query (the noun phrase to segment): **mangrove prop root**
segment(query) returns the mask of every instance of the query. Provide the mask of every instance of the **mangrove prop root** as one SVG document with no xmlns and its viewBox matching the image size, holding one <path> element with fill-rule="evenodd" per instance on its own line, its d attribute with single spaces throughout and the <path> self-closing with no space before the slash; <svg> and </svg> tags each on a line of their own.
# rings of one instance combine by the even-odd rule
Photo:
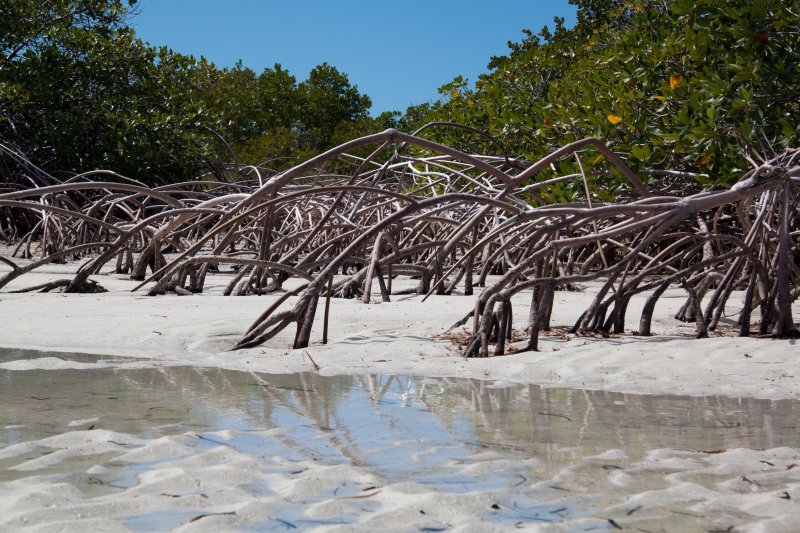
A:
<svg viewBox="0 0 800 533">
<path fill-rule="evenodd" d="M 258 295 L 294 287 L 278 296 L 244 334 L 235 348 L 258 346 L 295 324 L 293 347 L 308 347 L 320 298 L 324 297 L 322 341 L 327 343 L 330 317 L 336 310 L 335 298 L 356 298 L 371 306 L 373 282 L 377 280 L 383 303 L 391 303 L 391 296 L 414 292 L 430 297 L 457 293 L 462 279 L 464 296 L 483 286 L 459 328 L 472 318 L 472 332 L 463 354 L 469 357 L 508 353 L 513 325 L 512 300 L 523 291 L 531 291 L 525 350 L 538 350 L 540 332 L 548 330 L 558 306 L 555 289 L 597 280 L 602 288 L 572 328 L 576 334 L 623 333 L 629 301 L 635 294 L 646 293 L 638 334 L 651 335 L 654 307 L 670 287 L 684 288 L 688 298 L 676 318 L 694 322 L 699 338 L 716 328 L 722 317 L 730 318 L 730 298 L 744 298 L 737 320 L 740 335 L 748 335 L 755 319 L 760 332 L 780 336 L 798 335 L 791 308 L 800 293 L 798 255 L 800 170 L 798 149 L 788 149 L 749 170 L 731 189 L 676 196 L 652 190 L 598 139 L 586 139 L 566 145 L 535 161 L 471 154 L 423 138 L 424 127 L 417 136 L 389 130 L 350 141 L 279 173 L 259 168 L 259 179 L 254 181 L 252 167 L 231 168 L 232 183 L 200 181 L 153 188 L 127 182 L 101 181 L 113 173 L 88 173 L 60 183 L 54 178 L 42 186 L 0 193 L 1 238 L 14 240 L 12 258 L 0 257 L 0 287 L 46 264 L 88 258 L 71 277 L 29 290 L 98 291 L 89 277 L 105 268 L 141 281 L 151 295 L 204 292 L 207 275 L 226 275 L 224 294 L 233 296 Z M 591 199 L 589 168 L 582 165 L 588 154 L 605 165 L 602 172 L 617 171 L 627 185 L 612 204 Z M 570 203 L 546 203 L 555 187 L 574 191 Z M 558 176 L 556 162 L 577 163 L 576 171 Z"/>
</svg>

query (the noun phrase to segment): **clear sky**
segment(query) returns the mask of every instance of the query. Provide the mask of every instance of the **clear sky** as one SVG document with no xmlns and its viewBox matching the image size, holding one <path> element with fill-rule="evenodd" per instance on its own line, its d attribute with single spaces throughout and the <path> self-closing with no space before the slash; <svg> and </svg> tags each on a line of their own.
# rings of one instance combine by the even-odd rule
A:
<svg viewBox="0 0 800 533">
<path fill-rule="evenodd" d="M 461 74 L 473 82 L 483 72 L 492 56 L 506 54 L 508 40 L 520 41 L 524 27 L 537 31 L 545 24 L 552 28 L 553 16 L 563 16 L 570 27 L 574 22 L 576 9 L 565 0 L 409 0 L 389 2 L 370 0 L 139 0 L 137 15 L 131 21 L 140 37 L 154 45 L 165 45 L 180 53 L 203 56 L 221 67 L 233 66 L 238 59 L 257 72 L 278 62 L 299 80 L 305 79 L 314 66 L 325 61 L 347 74 L 352 84 L 372 98 L 372 115 L 389 110 L 403 111 L 410 105 L 437 100 L 437 88 Z"/>
</svg>

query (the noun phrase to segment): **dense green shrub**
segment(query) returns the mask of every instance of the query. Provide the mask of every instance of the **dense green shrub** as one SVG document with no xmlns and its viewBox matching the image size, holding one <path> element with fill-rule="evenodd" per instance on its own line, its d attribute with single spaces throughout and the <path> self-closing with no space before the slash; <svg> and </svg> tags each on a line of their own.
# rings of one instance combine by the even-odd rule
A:
<svg viewBox="0 0 800 533">
<path fill-rule="evenodd" d="M 13 0 L 0 7 L 0 142 L 25 154 L 29 159 L 52 173 L 68 174 L 103 167 L 150 184 L 182 181 L 209 171 L 224 179 L 228 163 L 257 164 L 265 161 L 270 168 L 283 169 L 298 158 L 306 158 L 331 146 L 345 135 L 360 135 L 384 127 L 384 122 L 369 118 L 370 99 L 349 83 L 347 76 L 326 63 L 313 69 L 306 80 L 299 82 L 278 64 L 258 74 L 240 64 L 230 68 L 219 68 L 207 61 L 143 43 L 126 24 L 128 10 L 136 1 L 106 0 L 61 0 L 44 3 L 32 0 Z M 6 177 L 14 168 L 4 166 Z"/>
<path fill-rule="evenodd" d="M 482 75 L 473 88 L 460 76 L 440 89 L 442 101 L 425 109 L 417 123 L 438 119 L 468 124 L 495 134 L 511 152 L 535 159 L 561 145 L 588 136 L 599 137 L 624 156 L 635 169 L 669 169 L 693 172 L 702 186 L 729 185 L 747 165 L 741 147 L 750 146 L 753 152 L 769 155 L 789 145 L 798 146 L 800 130 L 800 5 L 792 0 L 570 0 L 578 6 L 578 24 L 568 30 L 559 19 L 553 32 L 545 28 L 537 35 L 527 31 L 523 42 L 511 44 L 510 54 L 492 59 L 489 73 Z M 595 170 L 605 169 L 603 158 L 589 156 L 583 164 Z M 452 142 L 465 142 L 459 132 L 438 133 Z"/>
</svg>

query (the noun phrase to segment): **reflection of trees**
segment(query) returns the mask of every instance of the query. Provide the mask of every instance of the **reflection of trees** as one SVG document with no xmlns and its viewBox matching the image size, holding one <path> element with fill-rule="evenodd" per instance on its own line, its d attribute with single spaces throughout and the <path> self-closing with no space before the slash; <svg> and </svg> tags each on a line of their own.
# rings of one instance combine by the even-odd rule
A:
<svg viewBox="0 0 800 533">
<path fill-rule="evenodd" d="M 315 373 L 305 372 L 288 375 L 278 375 L 260 374 L 253 372 L 251 374 L 258 384 L 264 399 L 264 423 L 267 428 L 275 426 L 272 419 L 275 407 L 280 406 L 295 414 L 299 418 L 310 422 L 325 438 L 327 444 L 355 464 L 362 464 L 363 460 L 359 446 L 347 425 L 342 423 L 337 412 L 339 401 L 355 385 L 355 378 L 350 376 L 322 377 Z M 283 434 L 275 436 L 285 445 L 297 450 L 303 450 L 307 446 L 288 435 Z"/>
<path fill-rule="evenodd" d="M 395 380 L 395 376 L 388 376 L 384 384 L 380 382 L 380 377 L 376 374 L 367 374 L 367 386 L 370 399 L 374 402 L 379 401 L 389 390 L 392 384 Z"/>
<path fill-rule="evenodd" d="M 448 419 L 451 409 L 469 410 L 479 442 L 492 442 L 501 447 L 521 449 L 536 453 L 543 459 L 554 459 L 553 454 L 574 447 L 577 454 L 591 453 L 591 449 L 623 448 L 634 456 L 651 449 L 666 447 L 706 451 L 736 447 L 759 448 L 797 445 L 796 428 L 800 419 L 800 402 L 789 400 L 768 400 L 751 398 L 707 397 L 684 397 L 664 395 L 640 395 L 601 391 L 544 388 L 534 385 L 496 386 L 484 381 L 446 378 L 442 380 L 448 400 L 445 404 L 433 396 L 422 397 L 423 401 L 435 412 Z M 461 399 L 454 406 L 453 398 Z"/>
<path fill-rule="evenodd" d="M 72 429 L 86 429 L 91 423 L 71 428 L 66 425 L 71 421 L 99 418 L 94 427 L 150 437 L 218 426 L 220 417 L 233 412 L 255 422 L 263 419 L 258 407 L 261 397 L 248 374 L 212 368 L 165 367 L 133 370 L 121 369 L 0 371 L 0 394 L 4 407 L 0 412 L 0 442 L 11 443 L 12 435 L 6 436 L 4 428 L 9 425 L 22 425 L 13 436 L 14 442 L 37 439 Z"/>
<path fill-rule="evenodd" d="M 107 369 L 43 371 L 0 371 L 0 445 L 31 440 L 90 426 L 67 427 L 70 421 L 99 417 L 96 428 L 150 437 L 196 429 L 269 429 L 289 425 L 310 427 L 314 437 L 355 464 L 364 464 L 369 445 L 351 422 L 349 408 L 386 414 L 387 393 L 395 394 L 391 401 L 418 401 L 436 415 L 441 431 L 462 444 L 521 450 L 538 455 L 542 460 L 562 460 L 566 448 L 574 448 L 575 455 L 619 447 L 635 455 L 654 448 L 668 447 L 703 450 L 738 447 L 759 448 L 796 445 L 797 428 L 800 424 L 800 402 L 789 400 L 772 401 L 752 398 L 647 396 L 602 391 L 550 389 L 532 385 L 496 384 L 487 381 L 447 378 L 436 381 L 377 375 L 324 377 L 310 372 L 287 375 L 256 374 L 211 368 L 169 367 L 152 369 L 124 370 Z M 303 454 L 316 455 L 306 432 L 275 432 L 272 437 Z M 393 422 L 376 417 L 379 425 L 371 431 L 393 433 Z M 415 386 L 414 399 L 408 398 Z"/>
<path fill-rule="evenodd" d="M 164 367 L 131 370 L 123 369 L 0 371 L 0 387 L 5 409 L 0 414 L 0 444 L 29 441 L 70 431 L 94 427 L 145 437 L 184 433 L 188 430 L 251 429 L 271 429 L 287 425 L 308 426 L 314 431 L 313 436 L 356 465 L 365 462 L 360 443 L 339 413 L 345 398 L 358 388 L 374 399 L 373 408 L 392 386 L 400 386 L 399 379 L 391 376 L 381 384 L 377 376 L 365 377 L 345 376 L 325 377 L 309 372 L 288 375 L 247 373 L 213 368 L 181 367 Z M 319 456 L 309 445 L 290 431 L 271 434 L 281 444 L 307 456 Z M 69 421 L 99 418 L 97 422 L 69 428 Z M 287 419 L 286 413 L 291 413 L 294 419 Z"/>
<path fill-rule="evenodd" d="M 463 438 L 463 434 L 455 430 L 454 421 L 467 415 L 473 426 L 477 443 L 499 448 L 532 451 L 547 459 L 569 447 L 576 447 L 575 454 L 583 453 L 583 448 L 597 449 L 622 448 L 635 455 L 654 448 L 669 447 L 697 450 L 712 450 L 737 447 L 762 448 L 796 444 L 792 428 L 800 424 L 800 402 L 785 400 L 778 401 L 750 398 L 706 397 L 684 397 L 664 395 L 640 395 L 601 391 L 544 388 L 534 385 L 515 385 L 497 386 L 491 382 L 444 377 L 440 382 L 441 392 L 422 385 L 417 398 L 441 420 L 443 428 L 455 438 Z M 357 441 L 339 418 L 337 402 L 348 387 L 361 387 L 371 400 L 371 408 L 380 410 L 379 402 L 390 390 L 400 394 L 409 390 L 409 378 L 373 374 L 354 378 L 339 377 L 335 387 L 331 380 L 311 373 L 292 376 L 262 376 L 273 385 L 267 388 L 273 397 L 322 429 L 333 428 L 328 442 L 346 457 L 357 462 L 363 457 Z M 291 399 L 276 394 L 275 380 L 296 380 Z"/>
</svg>

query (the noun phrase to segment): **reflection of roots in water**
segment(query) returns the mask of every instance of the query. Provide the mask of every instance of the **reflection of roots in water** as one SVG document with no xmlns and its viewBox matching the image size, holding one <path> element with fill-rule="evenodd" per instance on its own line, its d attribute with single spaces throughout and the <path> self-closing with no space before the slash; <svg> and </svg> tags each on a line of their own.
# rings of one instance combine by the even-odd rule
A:
<svg viewBox="0 0 800 533">
<path fill-rule="evenodd" d="M 59 402 L 71 406 L 70 421 L 100 417 L 99 426 L 134 434 L 173 431 L 205 405 L 212 403 L 216 412 L 237 412 L 257 428 L 270 430 L 286 422 L 276 415 L 279 408 L 293 414 L 301 425 L 305 420 L 322 442 L 354 464 L 366 464 L 368 452 L 348 420 L 352 408 L 373 413 L 378 424 L 375 432 L 390 430 L 392 421 L 380 415 L 393 405 L 419 403 L 455 441 L 463 441 L 464 435 L 459 421 L 467 421 L 476 437 L 475 445 L 491 445 L 534 453 L 540 458 L 556 460 L 566 446 L 598 449 L 619 448 L 641 453 L 649 449 L 668 447 L 705 451 L 738 447 L 769 448 L 783 445 L 796 446 L 791 428 L 800 426 L 800 408 L 797 401 L 717 397 L 677 397 L 662 395 L 638 395 L 601 391 L 542 388 L 538 386 L 452 378 L 431 379 L 377 375 L 324 377 L 312 372 L 287 375 L 248 373 L 211 368 L 162 367 L 143 370 L 58 371 L 66 386 L 74 386 L 79 392 L 60 391 L 50 384 L 48 371 L 25 371 L 43 373 L 41 382 L 23 386 L 17 375 L 11 385 L 27 387 L 23 393 L 6 388 L 7 395 L 28 398 L 25 410 L 47 404 L 29 398 L 55 398 L 54 394 L 66 394 Z M 299 438 L 282 431 L 273 435 L 286 446 L 312 453 Z M 45 413 L 31 412 L 32 420 L 44 429 L 50 421 Z M 6 434 L 25 441 L 28 428 L 3 430 Z M 9 415 L 1 421 L 10 427 L 19 421 Z M 112 378 L 111 382 L 89 377 L 103 373 Z M 52 433 L 63 430 L 52 426 Z"/>
<path fill-rule="evenodd" d="M 276 470 L 304 483 L 319 473 L 311 465 L 327 459 L 338 465 L 356 465 L 352 475 L 386 489 L 395 482 L 410 481 L 441 493 L 463 490 L 499 494 L 496 521 L 529 519 L 545 513 L 556 521 L 608 515 L 627 528 L 663 517 L 675 526 L 676 487 L 707 487 L 701 501 L 710 517 L 729 516 L 730 511 L 715 502 L 716 495 L 759 494 L 793 489 L 800 468 L 788 468 L 798 450 L 779 446 L 796 446 L 796 427 L 800 425 L 800 402 L 708 397 L 645 396 L 599 391 L 542 388 L 538 386 L 464 379 L 370 375 L 325 377 L 311 372 L 289 375 L 248 373 L 209 368 L 160 368 L 136 370 L 57 371 L 62 379 L 52 382 L 53 371 L 10 372 L 11 396 L 20 396 L 31 410 L 37 405 L 27 396 L 47 389 L 56 406 L 36 416 L 53 423 L 52 431 L 69 437 L 68 428 L 57 416 L 88 420 L 99 415 L 98 432 L 113 422 L 145 435 L 147 443 L 166 433 L 175 436 L 165 441 L 188 448 L 190 454 L 224 444 L 221 454 L 236 452 L 253 457 L 309 460 L 292 471 L 283 464 Z M 149 446 L 138 441 L 111 456 L 89 455 L 63 462 L 60 470 L 73 469 L 66 482 L 78 486 L 87 484 L 89 463 L 104 463 L 110 475 L 91 474 L 103 483 L 116 483 L 113 476 L 131 466 L 116 465 L 112 457 Z M 420 431 L 397 445 L 372 438 L 376 432 L 403 439 L 411 427 Z M 630 516 L 624 503 L 632 496 L 651 499 Z M 355 482 L 336 496 L 326 493 L 319 498 L 334 498 L 365 487 Z M 1 413 L 0 436 L 11 431 L 7 413 Z M 157 465 L 166 467 L 177 458 L 161 456 Z M 730 448 L 771 448 L 770 454 Z M 561 517 L 548 513 L 563 506 L 570 510 Z M 56 388 L 62 381 L 69 384 L 70 395 Z M 121 412 L 131 420 L 107 420 Z M 109 486 L 92 488 L 98 491 L 126 490 Z M 390 461 L 410 463 L 410 468 L 395 467 Z M 40 447 L 29 453 L 52 452 L 53 448 Z M 742 510 L 742 524 L 754 519 Z M 24 454 L 2 464 L 12 467 Z M 142 462 L 140 472 L 156 466 Z M 336 487 L 339 478 L 322 480 Z M 84 437 L 102 438 L 89 430 Z M 180 423 L 164 425 L 166 417 Z M 560 506 L 536 507 L 558 501 Z M 232 435 L 214 433 L 229 428 Z M 207 439 L 200 446 L 193 436 Z M 370 427 L 355 426 L 366 420 Z"/>
</svg>

